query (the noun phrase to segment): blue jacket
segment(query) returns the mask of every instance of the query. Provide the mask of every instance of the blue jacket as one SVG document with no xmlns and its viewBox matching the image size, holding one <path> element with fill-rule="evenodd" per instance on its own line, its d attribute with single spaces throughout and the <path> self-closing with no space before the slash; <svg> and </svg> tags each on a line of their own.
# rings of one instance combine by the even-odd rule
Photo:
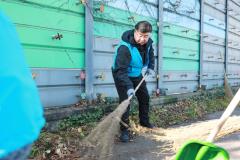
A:
<svg viewBox="0 0 240 160">
<path fill-rule="evenodd" d="M 144 45 L 137 44 L 134 39 L 134 30 L 128 30 L 123 33 L 121 38 L 122 40 L 116 49 L 115 54 L 112 70 L 113 77 L 116 84 L 116 85 L 121 86 L 127 89 L 127 90 L 133 88 L 134 88 L 133 84 L 131 80 L 131 77 L 136 77 L 141 76 L 140 68 L 141 69 L 145 66 L 150 69 L 154 69 L 155 61 L 154 54 L 154 50 L 152 46 L 153 42 L 151 38 L 149 38 L 148 42 Z"/>
<path fill-rule="evenodd" d="M 34 82 L 31 76 L 30 70 L 26 64 L 24 57 L 23 50 L 17 37 L 17 34 L 13 25 L 4 14 L 0 11 L 0 158 L 1 158 L 16 150 L 17 150 L 24 146 L 33 142 L 37 139 L 39 135 L 41 130 L 45 123 L 43 116 L 43 110 L 39 98 L 38 92 Z"/>
<path fill-rule="evenodd" d="M 143 68 L 144 67 L 148 66 L 149 62 L 149 55 L 150 45 L 147 49 L 147 56 L 146 60 L 147 59 L 145 64 L 143 64 L 143 60 L 137 48 L 132 46 L 131 44 L 123 41 L 121 41 L 116 49 L 115 54 L 114 60 L 113 69 L 115 69 L 115 64 L 118 48 L 123 45 L 127 47 L 128 47 L 129 50 L 131 55 L 131 59 L 128 69 L 128 76 L 131 77 L 136 77 L 140 76 Z"/>
</svg>

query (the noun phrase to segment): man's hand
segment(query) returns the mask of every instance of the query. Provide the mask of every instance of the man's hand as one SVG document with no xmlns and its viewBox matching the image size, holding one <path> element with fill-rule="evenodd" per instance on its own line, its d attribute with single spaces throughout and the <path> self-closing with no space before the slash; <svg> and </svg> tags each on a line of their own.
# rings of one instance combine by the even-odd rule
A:
<svg viewBox="0 0 240 160">
<path fill-rule="evenodd" d="M 156 75 L 155 71 L 149 68 L 148 68 L 146 72 L 146 75 L 151 76 L 149 75 L 154 76 Z"/>
<path fill-rule="evenodd" d="M 132 96 L 130 95 L 135 96 L 135 93 L 134 89 L 130 88 L 132 89 L 129 89 L 127 92 L 128 97 Z"/>
</svg>

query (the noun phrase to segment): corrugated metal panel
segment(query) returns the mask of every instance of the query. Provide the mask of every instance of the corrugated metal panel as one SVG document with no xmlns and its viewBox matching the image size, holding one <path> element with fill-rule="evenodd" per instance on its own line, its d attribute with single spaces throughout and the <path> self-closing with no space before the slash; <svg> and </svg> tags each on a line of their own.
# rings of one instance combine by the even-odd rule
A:
<svg viewBox="0 0 240 160">
<path fill-rule="evenodd" d="M 206 87 L 206 89 L 218 88 L 219 87 L 223 86 L 224 82 L 224 80 L 203 80 L 203 85 L 207 86 Z"/>
<path fill-rule="evenodd" d="M 24 3 L 29 3 L 36 4 L 40 6 L 48 7 L 49 8 L 60 9 L 59 11 L 61 12 L 66 11 L 71 12 L 82 13 L 80 14 L 84 13 L 84 7 L 81 3 L 80 1 L 72 0 L 63 1 L 57 0 L 59 1 L 53 0 L 24 0 Z M 10 0 L 13 1 L 19 2 L 19 0 Z"/>
<path fill-rule="evenodd" d="M 204 43 L 203 50 L 204 54 L 203 56 L 203 60 L 205 61 L 222 62 L 223 64 L 224 60 L 224 48 L 225 47 L 214 44 L 208 43 Z"/>
<path fill-rule="evenodd" d="M 203 52 L 202 73 L 202 85 L 206 85 L 206 89 L 209 89 L 222 86 L 223 84 L 224 73 L 225 51 L 225 32 L 226 28 L 225 17 L 225 2 L 221 0 L 222 1 L 211 1 L 207 0 L 204 4 L 204 10 L 203 29 L 204 33 L 203 40 Z"/>
<path fill-rule="evenodd" d="M 164 82 L 163 91 L 164 89 L 167 95 L 176 94 L 187 93 L 196 91 L 198 87 L 198 82 L 196 81 L 180 81 L 182 82 L 177 81 L 175 82 Z"/>
<path fill-rule="evenodd" d="M 193 80 L 198 80 L 198 72 L 190 71 L 192 72 L 186 71 L 179 72 L 175 71 L 168 71 L 170 72 L 164 71 L 163 74 L 163 78 L 162 76 L 163 81 L 181 81 L 188 80 L 186 81 Z"/>
<path fill-rule="evenodd" d="M 84 9 L 82 5 L 76 6 L 73 1 L 53 3 L 53 1 L 33 1 L 24 1 L 24 3 L 19 1 L 12 1 L 8 0 L 6 1 L 1 1 L 0 6 L 1 10 L 5 11 L 11 18 L 16 25 L 19 36 L 24 48 L 26 51 L 26 57 L 31 67 L 59 68 L 84 68 Z M 66 9 L 66 6 L 73 6 L 72 9 Z M 60 39 L 54 39 L 54 36 L 57 36 L 55 37 Z M 28 49 L 30 45 L 31 49 Z M 38 61 L 35 61 L 37 57 Z M 71 51 L 74 49 L 76 51 Z M 59 4 L 63 4 L 62 6 Z"/>
<path fill-rule="evenodd" d="M 164 23 L 168 24 L 167 23 L 178 25 L 180 26 L 189 28 L 196 31 L 199 31 L 200 27 L 199 29 L 199 22 L 194 19 L 191 19 L 185 16 L 180 15 L 173 12 L 169 12 L 165 11 L 164 14 L 163 18 L 164 22 Z"/>
<path fill-rule="evenodd" d="M 212 24 L 218 27 L 224 27 L 224 25 L 220 25 L 219 22 L 221 23 L 225 23 L 225 14 L 221 11 L 216 8 L 214 4 L 214 7 L 213 5 L 209 5 L 206 3 L 204 7 L 205 14 L 204 18 L 208 17 L 210 18 L 214 18 L 212 19 L 207 19 L 203 20 L 206 22 L 207 21 L 211 24 Z"/>
<path fill-rule="evenodd" d="M 41 99 L 44 106 L 47 107 L 59 106 L 73 104 L 78 102 L 80 98 L 80 94 L 84 92 L 84 84 L 80 77 L 81 69 L 85 68 L 84 60 L 85 48 L 84 35 L 85 29 L 84 25 L 85 21 L 84 14 L 84 6 L 74 0 L 70 0 L 66 2 L 51 0 L 27 0 L 23 1 L 13 0 L 8 0 L 4 1 L 0 1 L 0 9 L 4 11 L 11 19 L 15 24 L 22 44 L 24 49 L 26 58 L 32 70 L 33 77 L 39 89 Z"/>
<path fill-rule="evenodd" d="M 144 16 L 153 18 L 157 19 L 157 15 L 158 9 L 157 11 L 158 0 L 150 0 L 146 1 L 140 0 L 131 0 L 124 1 L 120 0 L 116 0 L 114 1 L 110 1 L 106 4 L 113 7 L 121 9 L 125 11 L 130 12 L 130 14 L 135 13 L 139 15 L 143 15 Z M 99 0 L 100 2 L 102 1 L 100 0 Z"/>
<path fill-rule="evenodd" d="M 229 82 L 230 85 L 235 87 L 238 86 L 239 88 L 240 84 L 239 79 L 230 79 Z"/>
<path fill-rule="evenodd" d="M 24 49 L 26 57 L 27 60 L 29 65 L 34 68 L 38 67 L 43 68 L 53 68 L 82 68 L 82 70 L 85 66 L 85 64 L 83 60 L 85 56 L 84 55 L 84 50 L 63 48 L 50 48 L 46 47 L 30 46 L 25 46 Z"/>
<path fill-rule="evenodd" d="M 215 0 L 217 1 L 209 0 L 204 0 L 205 4 L 206 4 L 222 12 L 225 12 L 226 6 L 225 8 L 226 4 L 225 0 Z"/>
<path fill-rule="evenodd" d="M 38 87 L 39 86 L 62 86 L 79 85 L 79 86 L 84 84 L 83 80 L 81 80 L 81 74 L 82 70 L 76 69 L 64 69 L 66 70 L 58 69 L 47 69 L 35 68 L 33 69 L 32 70 L 32 75 Z"/>
<path fill-rule="evenodd" d="M 232 17 L 229 17 L 229 31 L 238 35 L 240 35 L 240 21 L 239 21 L 236 19 Z"/>
<path fill-rule="evenodd" d="M 224 67 L 223 63 L 213 62 L 204 62 L 203 67 L 203 71 L 205 74 L 212 73 L 224 73 Z"/>
<path fill-rule="evenodd" d="M 231 48 L 229 48 L 229 52 L 228 61 L 230 63 L 240 64 L 240 50 L 235 49 Z"/>
<path fill-rule="evenodd" d="M 81 94 L 84 93 L 84 83 L 82 79 L 81 81 L 81 74 L 82 70 L 76 69 L 45 69 L 37 68 L 39 69 L 34 68 L 36 69 L 32 69 L 32 75 L 38 87 L 40 93 L 39 94 L 42 102 L 45 107 L 63 106 L 64 105 L 74 104 L 78 102 L 81 98 Z"/>
<path fill-rule="evenodd" d="M 228 35 L 229 39 L 228 44 L 228 58 L 227 56 L 228 64 L 228 71 L 227 71 L 230 85 L 233 86 L 239 86 L 240 84 L 240 36 L 240 12 L 239 14 L 240 6 L 240 2 L 231 0 L 229 2 L 229 6 L 228 10 L 229 14 L 229 31 Z"/>
<path fill-rule="evenodd" d="M 42 104 L 46 107 L 51 107 L 68 105 L 73 104 L 77 102 L 81 99 L 81 93 L 83 93 L 84 92 L 83 87 L 79 86 L 60 86 L 58 87 L 39 87 L 39 93 Z"/>
<path fill-rule="evenodd" d="M 194 0 L 188 1 L 184 0 L 182 1 L 176 1 L 172 3 L 165 1 L 164 6 L 164 11 L 163 18 L 164 22 L 163 29 L 164 34 L 163 37 L 163 75 L 162 73 L 163 86 L 159 86 L 165 90 L 166 90 L 166 94 L 172 94 L 179 93 L 192 92 L 197 90 L 198 83 L 199 59 L 199 52 L 200 46 L 199 42 L 200 38 L 199 32 L 200 30 L 199 26 L 200 12 L 200 5 L 198 0 Z"/>
<path fill-rule="evenodd" d="M 170 12 L 174 12 L 180 15 L 186 16 L 190 18 L 199 20 L 200 18 L 200 5 L 199 0 L 183 0 L 179 1 L 172 1 L 174 2 L 169 1 L 165 1 L 164 6 L 164 10 Z"/>
<path fill-rule="evenodd" d="M 234 18 L 239 21 L 240 21 L 240 16 L 239 12 L 240 8 L 240 2 L 239 1 L 229 0 L 228 4 L 229 2 L 229 8 L 228 6 L 229 10 L 228 8 L 229 13 L 229 17 L 230 16 Z"/>
</svg>

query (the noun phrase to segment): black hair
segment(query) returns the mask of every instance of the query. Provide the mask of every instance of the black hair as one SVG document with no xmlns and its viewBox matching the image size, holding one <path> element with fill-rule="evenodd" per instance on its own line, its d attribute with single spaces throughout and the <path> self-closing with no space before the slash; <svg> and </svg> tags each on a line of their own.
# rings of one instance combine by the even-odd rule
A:
<svg viewBox="0 0 240 160">
<path fill-rule="evenodd" d="M 140 32 L 142 33 L 146 33 L 150 32 L 151 34 L 152 30 L 152 25 L 147 21 L 140 21 L 135 25 L 135 29 Z"/>
</svg>

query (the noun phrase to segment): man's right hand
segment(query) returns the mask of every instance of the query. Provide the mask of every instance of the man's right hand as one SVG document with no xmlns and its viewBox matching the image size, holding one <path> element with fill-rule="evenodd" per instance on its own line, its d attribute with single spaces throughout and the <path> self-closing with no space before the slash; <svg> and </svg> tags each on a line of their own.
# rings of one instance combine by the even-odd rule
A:
<svg viewBox="0 0 240 160">
<path fill-rule="evenodd" d="M 128 97 L 132 96 L 130 95 L 135 96 L 135 92 L 134 89 L 130 88 L 132 89 L 128 89 L 127 93 Z"/>
</svg>

